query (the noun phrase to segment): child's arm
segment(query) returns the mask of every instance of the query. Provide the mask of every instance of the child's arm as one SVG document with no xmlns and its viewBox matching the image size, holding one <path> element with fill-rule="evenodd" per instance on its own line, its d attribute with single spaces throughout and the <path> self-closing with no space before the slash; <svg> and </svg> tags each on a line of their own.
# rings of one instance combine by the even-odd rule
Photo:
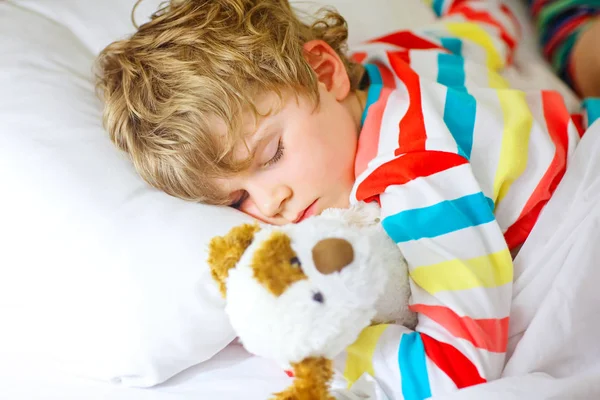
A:
<svg viewBox="0 0 600 400">
<path fill-rule="evenodd" d="M 379 200 L 382 207 L 383 226 L 403 252 L 409 264 L 412 293 L 411 308 L 419 314 L 419 323 L 414 333 L 400 326 L 378 326 L 367 328 L 360 340 L 350 349 L 345 370 L 350 380 L 357 379 L 365 371 L 358 360 L 366 354 L 373 355 L 368 364 L 380 382 L 406 399 L 419 399 L 496 379 L 500 376 L 504 363 L 507 340 L 513 271 L 512 260 L 501 230 L 494 217 L 492 200 L 483 193 L 460 146 L 451 137 L 436 138 L 437 151 L 415 148 L 402 150 L 401 146 L 385 161 L 385 153 L 359 177 L 353 200 Z M 381 140 L 389 140 L 392 136 L 392 131 L 382 134 Z M 393 92 L 388 99 L 388 106 L 393 106 L 394 96 Z M 396 387 L 389 383 L 394 379 Z"/>
<path fill-rule="evenodd" d="M 442 116 L 432 107 L 428 108 L 426 126 L 423 122 L 423 109 L 436 102 L 438 93 L 412 88 L 408 109 L 403 109 L 406 99 L 405 90 L 384 90 L 366 120 L 361 139 L 367 141 L 372 124 L 379 124 L 377 154 L 359 175 L 351 197 L 353 201 L 380 201 L 383 227 L 401 249 L 409 264 L 412 294 L 411 308 L 418 313 L 419 323 L 415 333 L 401 326 L 378 326 L 367 328 L 357 343 L 349 349 L 345 361 L 346 378 L 352 382 L 366 372 L 376 375 L 378 381 L 399 398 L 419 399 L 496 379 L 500 376 L 505 360 L 512 289 L 513 266 L 511 256 L 501 229 L 494 216 L 494 203 L 501 196 L 501 192 L 485 193 L 473 172 L 470 162 L 470 150 L 447 129 L 441 128 Z M 502 141 L 490 136 L 490 148 Z"/>
<path fill-rule="evenodd" d="M 389 370 L 398 370 L 398 376 L 392 376 L 403 397 L 418 399 L 499 378 L 503 367 L 507 341 L 513 270 L 512 260 L 502 233 L 493 215 L 493 201 L 483 194 L 472 172 L 468 159 L 448 147 L 457 144 L 450 140 L 437 151 L 414 149 L 408 152 L 396 151 L 396 155 L 359 179 L 360 183 L 354 195 L 357 200 L 379 199 L 382 207 L 384 228 L 402 250 L 409 264 L 412 293 L 411 308 L 419 314 L 419 323 L 415 332 L 396 326 L 369 327 L 359 341 L 349 350 L 349 354 L 378 354 L 370 361 L 372 370 L 379 379 Z M 348 357 L 346 371 L 351 371 L 350 380 L 358 378 L 365 370 L 350 365 L 354 358 Z"/>
</svg>

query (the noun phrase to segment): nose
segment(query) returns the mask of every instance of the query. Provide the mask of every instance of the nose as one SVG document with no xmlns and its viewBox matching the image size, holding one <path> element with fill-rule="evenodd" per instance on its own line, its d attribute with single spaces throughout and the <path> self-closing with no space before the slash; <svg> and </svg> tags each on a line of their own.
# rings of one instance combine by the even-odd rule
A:
<svg viewBox="0 0 600 400">
<path fill-rule="evenodd" d="M 321 273 L 326 275 L 341 271 L 354 260 L 354 254 L 352 245 L 347 240 L 339 238 L 328 238 L 320 241 L 313 247 L 312 252 L 313 259 L 316 269 Z"/>
<path fill-rule="evenodd" d="M 281 184 L 268 187 L 258 186 L 248 190 L 249 193 L 256 206 L 263 215 L 269 218 L 273 218 L 282 212 L 286 201 L 291 197 L 292 191 L 288 186 Z"/>
</svg>

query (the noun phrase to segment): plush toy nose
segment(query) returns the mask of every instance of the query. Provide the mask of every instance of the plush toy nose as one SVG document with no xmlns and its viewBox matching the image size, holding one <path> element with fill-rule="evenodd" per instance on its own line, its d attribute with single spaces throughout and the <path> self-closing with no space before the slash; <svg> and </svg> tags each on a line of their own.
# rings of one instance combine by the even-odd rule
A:
<svg viewBox="0 0 600 400">
<path fill-rule="evenodd" d="M 320 241 L 313 247 L 312 252 L 313 259 L 316 269 L 321 273 L 326 275 L 343 270 L 347 266 L 354 260 L 354 253 L 352 245 L 347 240 L 339 238 L 328 238 Z"/>
</svg>

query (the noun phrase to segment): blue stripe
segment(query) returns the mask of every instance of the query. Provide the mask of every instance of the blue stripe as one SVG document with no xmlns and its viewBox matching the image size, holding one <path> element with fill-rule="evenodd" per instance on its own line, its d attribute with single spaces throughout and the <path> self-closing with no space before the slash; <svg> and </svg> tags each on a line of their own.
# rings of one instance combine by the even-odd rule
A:
<svg viewBox="0 0 600 400">
<path fill-rule="evenodd" d="M 370 83 L 368 91 L 366 103 L 362 116 L 361 122 L 361 126 L 363 125 L 366 118 L 369 107 L 379 99 L 383 86 L 383 81 L 379 69 L 376 65 L 372 64 L 365 64 L 364 66 L 369 77 Z"/>
<path fill-rule="evenodd" d="M 390 237 L 397 243 L 426 238 L 432 238 L 462 229 L 487 223 L 494 220 L 493 207 L 494 203 L 481 192 L 469 195 L 453 200 L 446 200 L 432 206 L 404 211 L 387 217 L 383 220 L 382 225 Z"/>
<path fill-rule="evenodd" d="M 438 71 L 437 82 L 446 86 L 465 91 L 465 78 L 464 61 L 463 57 L 452 54 L 440 53 L 438 55 Z"/>
<path fill-rule="evenodd" d="M 436 15 L 436 16 L 441 17 L 443 12 L 443 8 L 444 0 L 434 0 L 433 3 L 433 9 Z"/>
<path fill-rule="evenodd" d="M 412 333 L 403 335 L 399 346 L 398 359 L 400 369 L 402 389 L 402 393 L 405 400 L 421 400 L 431 397 L 431 392 L 426 364 L 426 357 L 423 343 L 420 335 L 417 331 Z"/>
<path fill-rule="evenodd" d="M 475 124 L 477 103 L 474 97 L 468 93 L 450 88 L 447 89 L 443 120 L 457 143 L 459 154 L 465 158 L 470 159 L 473 143 L 473 137 Z"/>
<path fill-rule="evenodd" d="M 455 55 L 460 56 L 462 55 L 462 42 L 460 39 L 452 37 L 444 37 L 442 38 L 441 39 L 441 45 Z"/>
<path fill-rule="evenodd" d="M 582 104 L 587 114 L 588 123 L 588 127 L 592 125 L 596 120 L 600 119 L 600 98 L 586 98 Z"/>
</svg>

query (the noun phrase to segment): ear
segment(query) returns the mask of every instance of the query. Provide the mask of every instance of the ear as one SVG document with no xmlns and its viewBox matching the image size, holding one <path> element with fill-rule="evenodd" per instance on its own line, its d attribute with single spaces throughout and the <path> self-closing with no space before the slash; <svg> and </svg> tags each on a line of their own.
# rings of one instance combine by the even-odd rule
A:
<svg viewBox="0 0 600 400">
<path fill-rule="evenodd" d="M 304 44 L 305 57 L 308 62 L 317 75 L 319 82 L 324 84 L 328 92 L 332 93 L 338 101 L 344 100 L 350 92 L 351 86 L 350 78 L 343 61 L 334 49 L 323 40 L 312 40 Z"/>
<path fill-rule="evenodd" d="M 333 368 L 332 361 L 323 357 L 310 357 L 298 363 L 291 363 L 294 371 L 295 378 L 292 386 L 280 393 L 276 394 L 272 400 L 336 400 L 329 392 L 329 388 L 333 375 Z"/>
<path fill-rule="evenodd" d="M 261 228 L 256 224 L 245 224 L 234 228 L 226 235 L 221 237 L 215 237 L 209 242 L 208 258 L 208 262 L 211 272 L 212 278 L 218 283 L 221 294 L 226 298 L 226 287 L 225 283 L 230 269 L 235 267 L 245 251 L 251 244 L 255 233 Z"/>
</svg>

